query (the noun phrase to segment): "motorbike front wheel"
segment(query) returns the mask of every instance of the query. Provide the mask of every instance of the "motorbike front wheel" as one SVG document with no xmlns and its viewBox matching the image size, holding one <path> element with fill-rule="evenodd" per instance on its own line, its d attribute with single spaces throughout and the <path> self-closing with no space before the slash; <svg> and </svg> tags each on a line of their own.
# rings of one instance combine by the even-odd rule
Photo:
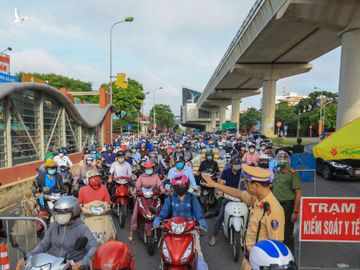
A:
<svg viewBox="0 0 360 270">
<path fill-rule="evenodd" d="M 240 232 L 236 232 L 233 228 L 232 230 L 233 238 L 233 246 L 232 244 L 233 252 L 233 258 L 235 262 L 237 262 L 239 261 L 241 245 L 240 241 L 241 237 L 241 236 Z"/>
<path fill-rule="evenodd" d="M 153 236 L 148 236 L 146 240 L 147 240 L 146 242 L 146 246 L 148 254 L 151 256 L 155 253 L 155 250 L 157 245 L 155 240 Z"/>
<path fill-rule="evenodd" d="M 119 220 L 120 228 L 123 228 L 125 226 L 126 210 L 126 205 L 121 205 L 119 202 L 118 207 L 118 216 Z"/>
</svg>

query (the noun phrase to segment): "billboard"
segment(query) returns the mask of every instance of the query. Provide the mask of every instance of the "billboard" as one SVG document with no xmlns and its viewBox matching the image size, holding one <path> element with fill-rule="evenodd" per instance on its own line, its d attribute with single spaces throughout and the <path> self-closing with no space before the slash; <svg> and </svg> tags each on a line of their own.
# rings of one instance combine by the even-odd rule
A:
<svg viewBox="0 0 360 270">
<path fill-rule="evenodd" d="M 300 241 L 334 242 L 360 242 L 360 198 L 334 197 L 302 197 L 300 219 Z"/>
<path fill-rule="evenodd" d="M 19 81 L 18 77 L 14 76 L 11 75 L 6 73 L 0 72 L 0 83 L 6 83 L 15 82 L 19 82 Z"/>
<path fill-rule="evenodd" d="M 10 55 L 4 54 L 0 54 L 0 72 L 10 73 Z"/>
</svg>

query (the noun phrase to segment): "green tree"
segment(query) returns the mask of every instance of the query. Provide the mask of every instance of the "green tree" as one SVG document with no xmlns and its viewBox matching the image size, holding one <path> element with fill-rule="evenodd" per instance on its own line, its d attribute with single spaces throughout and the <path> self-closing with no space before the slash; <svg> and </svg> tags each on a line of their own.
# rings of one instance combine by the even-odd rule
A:
<svg viewBox="0 0 360 270">
<path fill-rule="evenodd" d="M 282 122 L 282 127 L 286 126 L 288 127 L 287 134 L 293 136 L 297 135 L 296 134 L 297 124 L 297 116 L 296 109 L 295 107 L 290 105 L 287 101 L 281 101 L 277 106 L 276 110 L 275 111 L 275 122 L 274 124 L 279 121 Z"/>
<path fill-rule="evenodd" d="M 158 128 L 165 128 L 169 129 L 170 128 L 174 128 L 175 123 L 174 119 L 174 115 L 169 105 L 161 104 L 157 104 L 155 105 L 156 115 L 155 119 L 157 127 Z M 153 124 L 153 120 L 154 106 L 150 111 L 149 117 L 149 121 Z"/>
<path fill-rule="evenodd" d="M 133 124 L 133 129 L 137 129 L 138 117 L 138 113 L 139 113 L 145 97 L 142 84 L 135 80 L 129 78 L 127 82 L 128 82 L 128 87 L 125 89 L 119 89 L 116 85 L 114 81 L 112 87 L 113 93 L 112 102 L 115 107 L 117 112 L 120 113 L 121 111 L 126 112 L 126 116 L 115 122 L 116 125 L 113 126 L 115 132 L 119 131 L 122 132 L 123 128 L 126 124 Z M 109 86 L 104 84 L 104 88 Z"/>
<path fill-rule="evenodd" d="M 92 84 L 89 82 L 85 82 L 78 79 L 74 79 L 69 77 L 57 74 L 51 73 L 46 74 L 34 73 L 25 73 L 21 72 L 16 74 L 19 78 L 21 78 L 23 74 L 27 74 L 39 79 L 46 81 L 47 81 L 48 85 L 52 86 L 59 89 L 62 87 L 64 87 L 68 88 L 72 91 L 92 91 Z M 80 96 L 79 99 L 87 103 L 94 103 L 94 104 L 99 102 L 99 97 L 97 96 Z"/>
<path fill-rule="evenodd" d="M 240 130 L 244 132 L 249 132 L 253 126 L 257 125 L 260 121 L 261 117 L 261 111 L 253 107 L 251 107 L 245 112 L 240 114 Z"/>
</svg>

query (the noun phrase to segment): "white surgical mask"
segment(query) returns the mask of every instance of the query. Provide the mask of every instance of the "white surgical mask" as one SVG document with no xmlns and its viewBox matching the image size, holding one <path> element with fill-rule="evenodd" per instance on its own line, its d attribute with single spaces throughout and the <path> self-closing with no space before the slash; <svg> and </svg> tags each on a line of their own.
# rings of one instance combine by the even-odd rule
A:
<svg viewBox="0 0 360 270">
<path fill-rule="evenodd" d="M 63 153 L 59 153 L 59 156 L 62 157 L 65 155 Z"/>
<path fill-rule="evenodd" d="M 54 217 L 55 221 L 60 225 L 64 225 L 68 223 L 69 223 L 69 222 L 71 218 L 71 213 L 66 213 L 64 214 L 55 214 Z"/>
<path fill-rule="evenodd" d="M 123 158 L 118 158 L 117 160 L 121 163 L 122 163 L 126 160 Z"/>
<path fill-rule="evenodd" d="M 233 168 L 235 171 L 239 171 L 241 169 L 241 165 L 239 164 L 235 164 L 234 166 L 233 164 Z"/>
<path fill-rule="evenodd" d="M 252 153 L 256 151 L 255 150 L 254 148 L 250 148 L 249 151 L 250 152 Z"/>
</svg>

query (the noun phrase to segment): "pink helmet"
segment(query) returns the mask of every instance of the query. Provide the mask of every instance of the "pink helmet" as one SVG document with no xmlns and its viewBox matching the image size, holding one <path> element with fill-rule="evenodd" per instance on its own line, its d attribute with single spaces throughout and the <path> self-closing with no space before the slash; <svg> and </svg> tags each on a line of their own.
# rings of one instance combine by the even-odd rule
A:
<svg viewBox="0 0 360 270">
<path fill-rule="evenodd" d="M 155 164 L 151 161 L 147 161 L 143 163 L 143 167 L 146 168 L 151 168 L 155 166 Z"/>
<path fill-rule="evenodd" d="M 171 180 L 172 187 L 173 186 L 178 186 L 185 185 L 189 187 L 190 185 L 188 178 L 185 174 L 184 174 L 178 173 L 180 174 L 176 174 Z"/>
</svg>

